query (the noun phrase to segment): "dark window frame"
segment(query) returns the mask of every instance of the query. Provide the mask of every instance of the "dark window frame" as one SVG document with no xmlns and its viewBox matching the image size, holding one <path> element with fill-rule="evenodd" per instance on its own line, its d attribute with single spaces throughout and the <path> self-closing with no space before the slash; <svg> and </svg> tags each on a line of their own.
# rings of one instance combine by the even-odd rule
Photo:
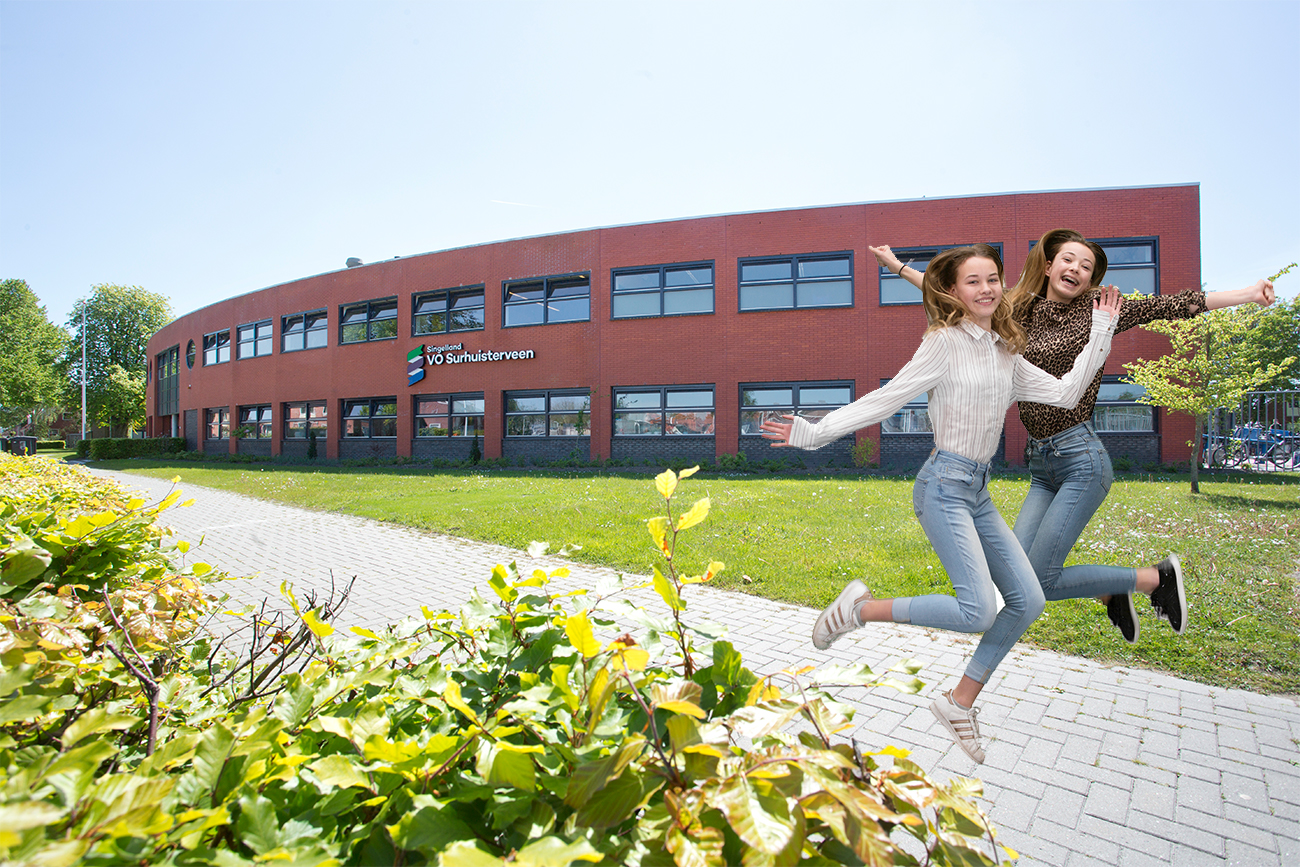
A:
<svg viewBox="0 0 1300 867">
<path fill-rule="evenodd" d="M 342 440 L 373 439 L 394 439 L 397 435 L 397 396 L 341 399 L 340 436 Z M 393 434 L 374 434 L 375 421 L 386 421 L 391 419 Z M 349 422 L 354 420 L 366 422 L 366 435 L 349 434 Z M 369 411 L 364 417 L 349 415 L 349 407 L 365 403 Z M 393 413 L 376 413 L 376 406 L 392 404 Z"/>
<path fill-rule="evenodd" d="M 282 403 L 282 439 L 289 441 L 309 441 L 312 428 L 318 429 L 317 440 L 328 437 L 328 410 L 329 400 L 287 401 Z M 305 431 L 301 437 L 291 436 L 289 431 L 299 429 Z M 303 413 L 301 418 L 295 416 L 290 409 L 301 409 Z M 312 414 L 313 408 L 318 408 L 322 411 L 319 416 Z M 304 420 L 305 424 L 291 426 L 291 422 Z M 312 423 L 318 419 L 322 422 L 319 426 Z"/>
<path fill-rule="evenodd" d="M 274 432 L 274 413 L 272 404 L 255 404 L 253 405 L 241 405 L 237 407 L 236 415 L 238 423 L 237 428 L 242 429 L 250 424 L 253 428 L 253 434 L 241 436 L 241 439 L 269 440 L 273 438 Z M 248 421 L 245 417 L 248 410 L 252 410 L 258 415 L 252 422 Z M 264 410 L 267 417 L 261 417 Z"/>
<path fill-rule="evenodd" d="M 189 339 L 186 350 L 186 364 L 187 370 L 192 370 L 197 356 L 197 349 L 194 339 Z"/>
<path fill-rule="evenodd" d="M 1096 433 L 1130 434 L 1159 433 L 1159 416 L 1154 405 L 1142 403 L 1135 400 L 1121 400 L 1103 399 L 1102 394 L 1107 386 L 1122 385 L 1134 388 L 1145 394 L 1145 389 L 1138 384 L 1124 381 L 1127 374 L 1104 374 L 1102 381 L 1090 420 Z M 1140 429 L 1115 429 L 1104 426 L 1098 422 L 1098 409 L 1109 407 L 1142 407 L 1149 412 L 1150 428 Z"/>
<path fill-rule="evenodd" d="M 1151 298 L 1161 295 L 1161 285 L 1159 236 L 1134 236 L 1114 238 L 1089 238 L 1095 243 L 1103 247 L 1107 253 L 1108 265 L 1106 274 L 1103 278 L 1103 284 L 1110 284 L 1112 272 L 1119 271 L 1152 270 L 1152 287 Z M 1110 248 L 1136 247 L 1149 246 L 1151 250 L 1151 263 L 1116 263 L 1111 261 Z"/>
<path fill-rule="evenodd" d="M 205 430 L 205 439 L 211 441 L 229 440 L 230 436 L 230 406 L 205 408 L 204 412 Z M 209 435 L 212 431 L 212 427 L 215 422 L 218 426 L 218 437 L 213 437 Z M 214 422 L 214 414 L 217 418 Z"/>
<path fill-rule="evenodd" d="M 928 391 L 914 398 L 898 410 L 893 416 L 880 422 L 881 436 L 895 436 L 926 435 L 933 436 L 933 419 L 929 414 Z M 914 430 L 894 431 L 886 429 L 887 422 L 909 411 L 914 413 L 920 410 L 924 410 L 930 430 Z M 883 388 L 892 378 L 882 378 L 879 383 Z"/>
<path fill-rule="evenodd" d="M 233 347 L 231 340 L 231 329 L 227 328 L 203 334 L 203 367 L 230 363 Z M 213 352 L 214 360 L 209 361 L 209 352 Z M 223 361 L 221 357 L 223 348 L 226 356 Z M 225 336 L 224 346 L 221 342 L 221 335 Z M 210 338 L 213 345 L 209 346 Z"/>
<path fill-rule="evenodd" d="M 485 284 L 482 283 L 421 292 L 412 294 L 411 332 L 413 337 L 432 336 L 485 330 L 486 292 Z M 439 315 L 431 312 L 419 313 L 420 307 L 423 299 L 430 299 L 443 294 L 445 301 L 442 312 L 444 326 L 442 330 L 420 330 L 418 323 L 421 316 Z M 459 309 L 463 311 L 476 310 L 480 311 L 478 326 L 469 328 L 453 328 L 453 312 Z M 451 301 L 458 295 L 467 296 L 474 293 L 478 294 L 482 303 L 476 306 L 456 308 Z"/>
<path fill-rule="evenodd" d="M 501 328 L 520 328 L 583 322 L 591 322 L 591 305 L 592 271 L 582 271 L 569 273 L 517 279 L 502 281 Z M 587 312 L 585 317 L 577 319 L 564 319 L 552 321 L 550 311 L 551 301 L 583 296 L 557 296 L 553 294 L 556 284 L 586 279 Z M 542 321 L 508 324 L 510 310 L 520 310 L 539 304 L 542 312 Z M 541 283 L 541 298 L 524 298 L 514 301 L 509 301 L 512 289 L 520 289 Z"/>
<path fill-rule="evenodd" d="M 155 414 L 160 416 L 179 414 L 179 343 L 156 355 L 156 374 L 154 381 L 156 392 Z M 192 339 L 189 344 L 193 346 Z"/>
<path fill-rule="evenodd" d="M 748 433 L 744 431 L 744 413 L 749 412 L 773 413 L 778 415 L 793 414 L 808 417 L 807 413 L 820 409 L 833 410 L 852 403 L 856 398 L 854 381 L 847 379 L 839 380 L 799 380 L 743 382 L 738 385 L 738 407 L 741 436 L 756 436 L 761 434 L 756 431 Z M 785 389 L 790 388 L 792 400 L 789 404 L 773 405 L 756 408 L 757 404 L 744 405 L 745 392 L 763 389 Z M 848 388 L 849 397 L 845 403 L 833 404 L 805 404 L 799 399 L 803 389 L 817 389 L 819 388 Z"/>
<path fill-rule="evenodd" d="M 339 305 L 338 346 L 398 339 L 398 324 L 399 303 L 397 295 Z M 349 311 L 354 311 L 364 308 L 364 323 L 365 337 L 360 339 L 346 339 L 347 330 L 362 324 L 348 322 Z M 392 334 L 375 336 L 376 324 L 391 322 Z M 376 315 L 387 311 L 391 309 L 391 315 Z"/>
<path fill-rule="evenodd" d="M 242 324 L 236 327 L 236 347 L 235 358 L 241 360 L 249 358 L 270 356 L 273 352 L 274 336 L 273 320 L 268 318 L 261 320 Z M 258 336 L 258 328 L 266 327 L 271 334 L 264 338 Z M 244 329 L 253 329 L 253 337 L 250 341 L 244 339 Z M 253 352 L 249 354 L 244 354 L 244 346 L 252 344 Z M 260 351 L 260 346 L 264 339 L 266 343 L 266 352 Z"/>
<path fill-rule="evenodd" d="M 328 311 L 325 307 L 281 316 L 281 331 L 280 338 L 282 354 L 286 353 L 315 350 L 328 348 Z M 319 346 L 308 346 L 308 337 L 312 334 L 324 334 L 324 342 Z M 304 329 L 300 332 L 294 332 L 288 326 L 291 320 L 302 319 Z M 292 348 L 287 347 L 286 342 L 290 337 L 300 336 L 303 345 Z M 320 317 L 320 322 L 307 329 L 306 324 L 307 317 Z"/>
<path fill-rule="evenodd" d="M 849 250 L 791 255 L 746 257 L 737 259 L 737 311 L 747 313 L 825 309 L 852 309 L 856 303 L 856 268 L 854 252 Z M 787 281 L 774 279 L 744 281 L 744 268 L 748 266 L 784 264 L 788 262 L 790 266 L 790 281 L 792 288 L 791 305 L 778 307 L 744 307 L 744 288 L 779 284 Z M 799 304 L 799 284 L 811 286 L 847 280 L 849 284 L 849 299 L 847 303 L 827 304 Z M 848 275 L 833 275 L 823 278 L 797 276 L 799 264 L 806 262 L 841 260 L 848 259 Z"/>
<path fill-rule="evenodd" d="M 528 440 L 539 438 L 551 438 L 574 439 L 591 436 L 591 393 L 589 389 L 536 389 L 516 390 L 503 392 L 502 398 L 505 438 Z M 586 408 L 575 410 L 578 416 L 586 415 L 586 433 L 552 433 L 552 417 L 574 415 L 575 411 L 570 409 L 554 409 L 553 398 L 580 397 L 586 398 Z M 510 433 L 512 419 L 540 416 L 544 419 L 541 434 Z M 544 404 L 541 411 L 510 409 L 510 401 L 529 398 L 543 398 Z"/>
<path fill-rule="evenodd" d="M 877 296 L 879 307 L 917 306 L 922 305 L 921 290 L 895 274 L 882 265 L 877 264 Z M 924 255 L 926 265 L 941 252 L 960 247 L 968 246 L 971 244 L 943 244 L 906 247 L 890 249 L 905 266 L 916 268 L 916 260 Z M 884 295 L 887 281 L 899 281 L 918 296 L 914 300 L 886 301 Z M 1001 242 L 970 242 L 974 243 L 985 243 L 996 250 L 1001 259 L 1004 247 Z M 923 273 L 923 269 L 916 269 Z"/>
<path fill-rule="evenodd" d="M 412 395 L 412 416 L 414 420 L 413 439 L 424 440 L 445 437 L 485 436 L 485 392 L 448 392 Z M 437 401 L 445 400 L 447 407 L 447 413 L 420 413 L 421 401 Z M 483 408 L 480 412 L 456 412 L 456 401 L 478 401 Z M 447 422 L 446 428 L 421 427 L 421 419 L 444 418 Z M 458 425 L 458 421 L 477 418 L 479 422 L 472 432 L 467 432 L 462 425 Z M 422 430 L 441 430 L 445 433 L 438 434 L 420 435 Z"/>
<path fill-rule="evenodd" d="M 715 384 L 697 384 L 691 385 L 620 387 L 614 388 L 612 394 L 612 438 L 642 439 L 655 436 L 668 436 L 669 417 L 673 409 L 686 412 L 709 412 L 712 416 L 711 430 L 698 433 L 675 431 L 672 436 L 704 437 L 716 435 L 717 409 L 717 389 Z M 659 428 L 657 432 L 636 434 L 618 433 L 618 418 L 620 414 L 629 415 L 646 411 L 653 412 L 657 411 L 660 415 Z M 673 407 L 668 407 L 668 394 L 673 393 L 685 393 L 707 391 L 713 396 L 709 406 L 697 405 Z M 657 408 L 644 408 L 640 407 L 622 408 L 618 406 L 619 396 L 625 394 L 644 394 L 658 391 L 660 398 Z"/>
<path fill-rule="evenodd" d="M 686 262 L 611 269 L 610 280 L 610 320 L 641 319 L 704 315 L 713 315 L 716 311 L 716 284 L 717 270 L 715 260 L 703 260 L 695 262 Z M 707 288 L 709 294 L 709 309 L 705 311 L 665 312 L 666 304 L 669 294 L 690 291 L 699 291 Z M 659 313 L 617 315 L 615 310 L 618 298 L 639 295 L 648 296 L 655 293 L 659 296 Z M 710 270 L 712 280 L 706 285 L 668 286 L 667 276 L 670 272 L 698 270 L 706 267 Z M 659 284 L 657 289 L 641 288 L 619 291 L 618 278 L 641 274 L 647 275 L 658 272 Z"/>
</svg>

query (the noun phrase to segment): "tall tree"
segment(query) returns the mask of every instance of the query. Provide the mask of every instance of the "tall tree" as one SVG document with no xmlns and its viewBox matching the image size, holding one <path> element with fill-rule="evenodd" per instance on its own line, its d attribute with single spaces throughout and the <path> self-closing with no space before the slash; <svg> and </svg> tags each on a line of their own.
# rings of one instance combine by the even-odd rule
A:
<svg viewBox="0 0 1300 867">
<path fill-rule="evenodd" d="M 1277 364 L 1290 355 L 1300 354 L 1300 296 L 1288 302 L 1280 301 L 1263 311 L 1253 327 L 1244 338 L 1254 357 L 1265 364 Z M 1300 363 L 1284 368 L 1281 374 L 1260 384 L 1259 389 L 1267 391 L 1282 391 L 1300 388 Z"/>
<path fill-rule="evenodd" d="M 49 321 L 44 307 L 25 281 L 20 279 L 7 279 L 0 283 L 0 426 L 11 427 L 24 421 L 30 415 L 38 417 L 48 416 L 56 410 L 63 394 L 63 383 L 57 366 L 68 340 L 67 333 Z"/>
<path fill-rule="evenodd" d="M 1271 361 L 1260 357 L 1257 346 L 1250 338 L 1266 312 L 1252 305 L 1213 310 L 1185 320 L 1158 320 L 1141 326 L 1146 330 L 1168 336 L 1175 351 L 1165 356 L 1125 364 L 1130 379 L 1147 390 L 1141 402 L 1191 414 L 1196 421 L 1191 463 L 1191 492 L 1199 493 L 1198 473 L 1201 457 L 1201 445 L 1208 415 L 1219 407 L 1236 407 L 1247 393 L 1284 377 L 1296 360 L 1296 343 L 1288 344 L 1290 354 Z M 1293 264 L 1270 279 L 1275 279 L 1291 269 Z"/>
<path fill-rule="evenodd" d="M 165 297 L 136 286 L 100 284 L 93 287 L 91 296 L 85 300 L 86 378 L 88 411 L 97 421 L 123 433 L 145 417 L 145 384 L 149 361 L 145 353 L 149 338 L 172 319 L 171 305 Z M 68 329 L 74 335 L 64 356 L 68 387 L 79 393 L 81 382 L 82 301 L 69 318 Z"/>
</svg>

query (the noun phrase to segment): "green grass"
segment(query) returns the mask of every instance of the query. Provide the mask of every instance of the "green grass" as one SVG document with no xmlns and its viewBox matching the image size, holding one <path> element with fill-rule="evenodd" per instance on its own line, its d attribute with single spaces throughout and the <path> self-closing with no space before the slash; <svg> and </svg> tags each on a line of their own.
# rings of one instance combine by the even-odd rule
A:
<svg viewBox="0 0 1300 867">
<path fill-rule="evenodd" d="M 1300 602 L 1294 575 L 1300 555 L 1300 476 L 1279 473 L 1252 477 L 1203 476 L 1200 495 L 1189 494 L 1187 476 L 1121 476 L 1068 561 L 1145 566 L 1176 550 L 1184 562 L 1191 626 L 1181 638 L 1153 616 L 1145 598 L 1136 600 L 1143 634 L 1137 646 L 1126 645 L 1094 600 L 1052 602 L 1025 638 L 1043 647 L 1104 661 L 1156 668 L 1206 683 L 1273 693 L 1300 693 Z M 656 557 L 644 520 L 663 511 L 649 475 L 535 472 L 235 465 L 195 467 L 192 462 L 117 461 L 104 466 L 245 494 L 301 507 L 346 513 L 519 548 L 534 540 L 583 546 L 575 559 L 638 574 L 647 574 Z M 848 579 L 862 577 L 878 597 L 952 592 L 946 576 L 911 511 L 911 478 L 811 477 L 729 477 L 702 473 L 683 482 L 676 505 L 681 510 L 705 495 L 713 502 L 708 521 L 682 535 L 678 563 L 689 571 L 700 572 L 710 558 L 728 564 L 718 586 L 817 608 L 829 603 Z M 1027 476 L 997 476 L 990 489 L 1002 514 L 1012 522 L 1027 489 Z"/>
</svg>

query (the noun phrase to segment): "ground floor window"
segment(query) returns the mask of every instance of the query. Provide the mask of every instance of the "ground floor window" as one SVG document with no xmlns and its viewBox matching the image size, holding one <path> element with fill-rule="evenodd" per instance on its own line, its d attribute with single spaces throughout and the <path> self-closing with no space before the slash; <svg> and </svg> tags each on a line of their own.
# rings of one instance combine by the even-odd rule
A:
<svg viewBox="0 0 1300 867">
<path fill-rule="evenodd" d="M 1119 376 L 1106 376 L 1101 384 L 1092 418 L 1094 429 L 1100 432 L 1154 432 L 1154 407 L 1137 402 L 1146 393 L 1144 388 L 1134 383 L 1120 381 Z"/>
<path fill-rule="evenodd" d="M 246 439 L 270 439 L 272 435 L 272 409 L 270 405 L 262 405 L 258 406 L 240 406 L 239 412 L 240 437 Z"/>
<path fill-rule="evenodd" d="M 933 433 L 933 426 L 928 410 L 928 393 L 923 393 L 911 401 L 894 415 L 881 423 L 882 434 L 898 434 Z M 881 385 L 885 385 L 890 380 L 882 378 Z"/>
<path fill-rule="evenodd" d="M 588 391 L 564 390 L 548 390 L 544 391 L 506 392 L 505 399 L 506 436 L 590 436 L 590 396 Z"/>
<path fill-rule="evenodd" d="M 346 438 L 376 438 L 396 436 L 396 397 L 389 397 L 351 399 L 343 401 L 344 430 L 342 435 Z"/>
<path fill-rule="evenodd" d="M 327 404 L 325 400 L 284 403 L 284 439 L 308 440 L 311 431 L 315 431 L 318 438 L 324 438 L 327 433 Z"/>
<path fill-rule="evenodd" d="M 680 387 L 638 388 L 616 389 L 614 393 L 614 436 L 695 435 L 714 435 L 715 407 L 713 386 L 687 386 Z"/>
<path fill-rule="evenodd" d="M 228 439 L 230 434 L 230 415 L 228 407 L 205 409 L 205 414 L 207 429 L 207 439 L 213 440 L 220 439 Z"/>
<path fill-rule="evenodd" d="M 785 415 L 801 415 L 814 423 L 831 411 L 852 402 L 852 384 L 847 382 L 811 382 L 807 383 L 768 383 L 742 384 L 740 395 L 740 419 L 742 435 L 761 435 L 760 425 L 764 420 Z"/>
<path fill-rule="evenodd" d="M 484 432 L 484 398 L 482 392 L 461 394 L 419 395 L 414 398 L 417 437 L 453 436 L 482 436 Z"/>
</svg>

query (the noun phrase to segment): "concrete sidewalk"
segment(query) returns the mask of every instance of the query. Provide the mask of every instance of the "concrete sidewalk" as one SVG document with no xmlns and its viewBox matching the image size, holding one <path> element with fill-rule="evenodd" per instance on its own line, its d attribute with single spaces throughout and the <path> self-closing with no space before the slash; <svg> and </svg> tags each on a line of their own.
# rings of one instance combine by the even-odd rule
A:
<svg viewBox="0 0 1300 867">
<path fill-rule="evenodd" d="M 970 776 L 984 780 L 986 808 L 1006 843 L 1022 855 L 1020 865 L 1231 865 L 1295 867 L 1300 864 L 1300 707 L 1294 699 L 1210 687 L 1158 673 L 1102 664 L 1017 645 L 983 692 L 980 721 L 988 759 L 977 766 L 944 734 L 927 709 L 939 689 L 956 683 L 974 646 L 973 637 L 907 626 L 871 625 L 819 653 L 808 640 L 817 611 L 699 586 L 689 596 L 692 617 L 731 625 L 728 637 L 743 654 L 747 667 L 759 674 L 798 664 L 865 662 L 878 672 L 909 656 L 923 663 L 921 695 L 903 695 L 891 689 L 850 690 L 845 698 L 860 707 L 852 736 L 869 749 L 897 744 L 937 777 Z M 190 555 L 237 575 L 258 575 L 230 587 L 249 601 L 277 593 L 282 580 L 292 581 L 299 592 L 358 577 L 343 623 L 375 627 L 420 614 L 420 605 L 457 610 L 473 588 L 483 588 L 494 564 L 518 561 L 520 569 L 570 567 L 569 584 L 589 586 L 603 570 L 552 558 L 533 560 L 524 552 L 411 530 L 363 519 L 286 507 L 211 489 L 185 486 L 196 505 L 164 513 L 163 520 L 191 543 L 204 542 Z M 172 487 L 164 481 L 95 469 L 156 501 Z"/>
</svg>

